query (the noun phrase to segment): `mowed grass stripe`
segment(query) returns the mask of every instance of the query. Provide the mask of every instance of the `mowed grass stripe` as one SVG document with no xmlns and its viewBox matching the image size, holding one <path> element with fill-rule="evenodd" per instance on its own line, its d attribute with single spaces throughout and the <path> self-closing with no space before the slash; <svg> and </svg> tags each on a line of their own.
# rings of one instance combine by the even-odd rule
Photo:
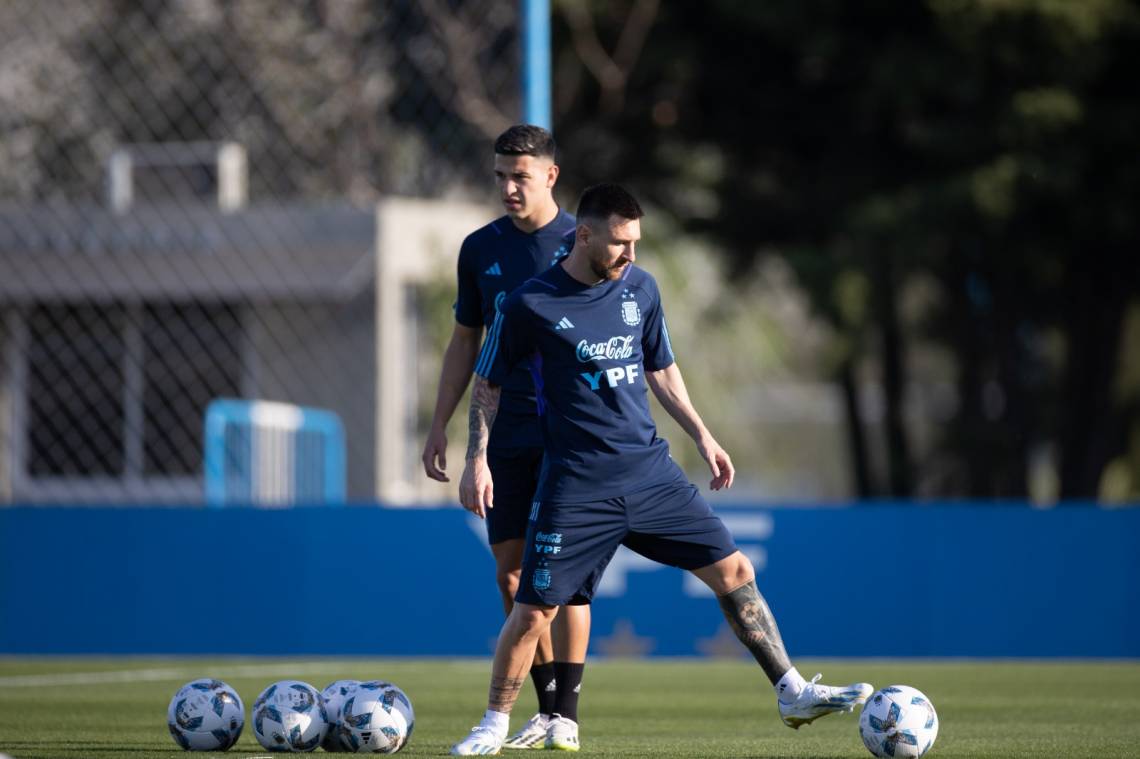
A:
<svg viewBox="0 0 1140 759">
<path fill-rule="evenodd" d="M 167 701 L 182 682 L 204 676 L 220 677 L 236 688 L 248 707 L 257 693 L 272 681 L 296 676 L 320 688 L 337 678 L 388 679 L 400 684 L 413 700 L 418 722 L 405 756 L 440 756 L 477 721 L 485 705 L 489 663 L 484 660 L 424 660 L 90 659 L 0 659 L 0 678 L 56 677 L 112 673 L 121 678 L 152 671 L 154 678 L 67 685 L 0 687 L 0 751 L 19 758 L 183 757 L 165 730 Z M 798 662 L 805 677 L 822 670 L 825 682 L 836 684 L 863 679 L 881 686 L 901 682 L 921 689 L 935 702 L 942 726 L 932 757 L 1133 757 L 1140 754 L 1140 662 L 1028 662 L 823 660 Z M 868 757 L 857 734 L 857 714 L 829 717 L 794 732 L 779 722 L 772 693 L 755 664 L 742 660 L 592 660 L 587 667 L 581 702 L 583 757 Z M 225 757 L 263 756 L 248 723 L 241 740 Z M 529 683 L 512 721 L 516 727 L 536 709 Z"/>
<path fill-rule="evenodd" d="M 130 669 L 74 672 L 60 672 L 7 676 L 0 676 L 0 688 L 39 687 L 168 681 L 192 680 L 199 676 L 195 667 Z M 278 676 L 296 679 L 308 673 L 319 674 L 329 670 L 329 662 L 298 662 L 266 665 L 232 665 L 225 668 L 230 677 Z"/>
</svg>

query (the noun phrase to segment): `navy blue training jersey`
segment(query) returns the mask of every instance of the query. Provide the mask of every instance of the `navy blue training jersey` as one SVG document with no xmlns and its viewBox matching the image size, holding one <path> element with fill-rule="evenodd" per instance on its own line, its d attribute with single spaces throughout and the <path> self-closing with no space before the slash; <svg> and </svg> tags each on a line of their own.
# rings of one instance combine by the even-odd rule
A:
<svg viewBox="0 0 1140 759">
<path fill-rule="evenodd" d="M 539 500 L 566 502 L 595 501 L 622 496 L 684 476 L 671 458 L 666 440 L 659 438 L 649 410 L 644 372 L 665 369 L 674 362 L 657 285 L 648 273 L 630 264 L 619 279 L 590 286 L 576 281 L 559 264 L 538 275 L 505 299 L 475 371 L 493 384 L 503 384 L 523 364 L 534 374 L 546 448 L 546 467 L 535 497 Z"/>
<path fill-rule="evenodd" d="M 487 327 L 485 342 L 493 337 L 491 331 L 499 303 L 512 291 L 568 254 L 574 242 L 575 218 L 560 209 L 554 220 L 532 233 L 522 232 L 506 215 L 470 234 L 463 242 L 458 259 L 458 292 L 455 311 L 456 322 L 469 327 Z M 536 409 L 536 399 L 533 380 L 524 366 L 502 379 L 503 390 L 499 412 L 491 433 L 489 446 L 498 449 L 538 447 L 543 445 Z"/>
</svg>

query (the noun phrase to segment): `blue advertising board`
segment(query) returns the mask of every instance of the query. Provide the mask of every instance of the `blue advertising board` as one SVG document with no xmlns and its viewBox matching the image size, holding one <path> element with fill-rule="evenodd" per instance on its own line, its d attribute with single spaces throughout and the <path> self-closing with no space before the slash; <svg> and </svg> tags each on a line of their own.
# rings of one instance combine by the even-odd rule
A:
<svg viewBox="0 0 1140 759">
<path fill-rule="evenodd" d="M 340 509 L 0 508 L 0 654 L 291 654 L 415 656 L 488 655 L 503 618 L 482 524 L 459 509 L 390 509 L 360 506 Z M 719 510 L 758 570 L 758 580 L 793 656 L 1140 657 L 1140 509 L 875 505 L 844 508 L 739 508 Z M 712 595 L 691 576 L 621 550 L 608 570 L 593 607 L 592 654 L 693 656 L 739 654 Z"/>
</svg>

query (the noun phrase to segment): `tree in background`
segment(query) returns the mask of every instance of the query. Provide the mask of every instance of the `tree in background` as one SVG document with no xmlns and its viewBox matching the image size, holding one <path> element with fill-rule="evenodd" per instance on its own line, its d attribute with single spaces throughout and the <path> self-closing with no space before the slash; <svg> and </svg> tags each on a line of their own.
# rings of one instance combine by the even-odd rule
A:
<svg viewBox="0 0 1140 759">
<path fill-rule="evenodd" d="M 1140 17 L 1137 0 L 927 0 L 918 3 L 811 1 L 663 3 L 658 0 L 555 0 L 555 101 L 565 197 L 588 182 L 619 177 L 677 216 L 679 240 L 694 239 L 720 250 L 737 299 L 755 298 L 758 269 L 785 260 L 833 333 L 820 370 L 842 389 L 854 488 L 858 495 L 1140 497 L 1140 262 L 1136 213 L 1140 103 L 1134 96 Z M 15 0 L 1 4 L 0 86 L 0 193 L 7 202 L 88 202 L 100 196 L 106 157 L 120 143 L 234 139 L 250 150 L 252 198 L 321 200 L 341 196 L 365 206 L 385 194 L 486 194 L 486 141 L 517 114 L 517 4 L 512 0 L 439 0 L 248 3 L 93 0 Z M 882 441 L 864 415 L 871 384 L 883 387 Z M 710 318 L 744 319 L 750 311 L 708 296 Z M 915 422 L 915 408 L 935 417 L 936 430 Z"/>
<path fill-rule="evenodd" d="M 1140 166 L 1134 145 L 1140 118 L 1132 77 L 1140 44 L 1140 5 L 1122 0 L 1064 3 L 1047 0 L 928 0 L 924 3 L 715 2 L 661 6 L 650 0 L 584 5 L 566 0 L 556 27 L 558 124 L 571 173 L 579 183 L 624 176 L 679 215 L 687 230 L 716 241 L 740 275 L 773 254 L 789 261 L 820 314 L 841 336 L 829 370 L 845 392 L 855 484 L 860 495 L 1022 497 L 1030 491 L 1031 460 L 1054 459 L 1062 499 L 1140 493 L 1140 472 L 1124 463 L 1135 452 L 1140 388 L 1127 345 L 1136 346 L 1140 306 L 1140 229 L 1134 209 Z M 906 413 L 916 376 L 941 377 L 954 382 L 951 412 L 926 456 L 916 457 Z M 881 479 L 872 470 L 858 396 L 868 370 L 884 386 L 887 465 Z"/>
<path fill-rule="evenodd" d="M 162 0 L 10 0 L 0 5 L 0 64 L 6 79 L 0 90 L 0 160 L 6 168 L 0 177 L 0 196 L 9 201 L 89 199 L 100 195 L 106 156 L 119 144 L 234 140 L 244 145 L 250 156 L 251 198 L 346 198 L 365 206 L 384 194 L 436 196 L 484 181 L 483 152 L 488 141 L 512 121 L 518 109 L 516 7 L 505 0 L 469 0 L 455 5 L 436 0 L 385 3 L 351 0 L 328 2 L 169 2 Z"/>
</svg>

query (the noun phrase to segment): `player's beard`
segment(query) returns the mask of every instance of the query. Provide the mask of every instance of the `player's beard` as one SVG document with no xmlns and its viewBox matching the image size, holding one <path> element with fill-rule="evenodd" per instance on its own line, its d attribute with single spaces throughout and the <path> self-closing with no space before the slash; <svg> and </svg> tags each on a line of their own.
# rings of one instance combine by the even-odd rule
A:
<svg viewBox="0 0 1140 759">
<path fill-rule="evenodd" d="M 625 260 L 620 260 L 616 263 L 608 266 L 602 262 L 591 259 L 590 264 L 591 271 L 599 280 L 610 281 L 619 278 L 625 267 L 629 262 Z"/>
</svg>

